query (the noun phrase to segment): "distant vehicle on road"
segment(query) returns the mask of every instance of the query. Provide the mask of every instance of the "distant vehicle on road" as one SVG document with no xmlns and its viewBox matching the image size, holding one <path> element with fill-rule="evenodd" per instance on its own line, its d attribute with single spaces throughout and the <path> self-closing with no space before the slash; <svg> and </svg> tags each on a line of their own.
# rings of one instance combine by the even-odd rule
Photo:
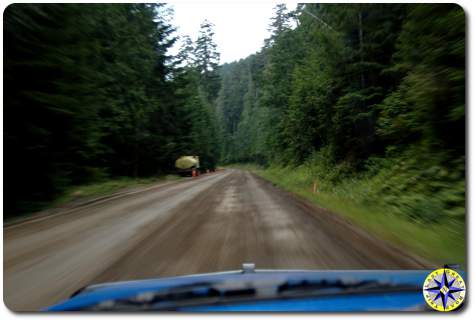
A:
<svg viewBox="0 0 475 321">
<path fill-rule="evenodd" d="M 182 176 L 198 176 L 200 173 L 200 167 L 199 156 L 182 156 L 176 160 L 175 165 L 177 169 L 178 174 Z"/>
<path fill-rule="evenodd" d="M 242 270 L 156 279 L 108 283 L 89 286 L 76 293 L 69 299 L 46 309 L 48 311 L 169 311 L 203 312 L 221 311 L 225 312 L 266 311 L 338 312 L 345 311 L 418 311 L 431 310 L 426 304 L 422 293 L 423 283 L 430 271 L 422 270 L 369 270 L 325 271 L 303 270 L 255 270 L 253 264 L 243 264 Z"/>
</svg>

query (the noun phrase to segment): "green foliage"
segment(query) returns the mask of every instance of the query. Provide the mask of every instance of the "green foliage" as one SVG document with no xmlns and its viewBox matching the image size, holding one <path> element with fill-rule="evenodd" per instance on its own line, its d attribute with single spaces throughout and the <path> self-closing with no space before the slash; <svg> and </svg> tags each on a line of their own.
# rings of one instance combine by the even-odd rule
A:
<svg viewBox="0 0 475 321">
<path fill-rule="evenodd" d="M 343 179 L 335 179 L 341 170 L 347 176 L 347 169 L 334 169 L 333 165 L 315 162 L 297 167 L 272 166 L 265 168 L 259 168 L 255 166 L 243 166 L 243 168 L 251 171 L 269 180 L 278 186 L 292 192 L 321 206 L 336 212 L 358 225 L 378 236 L 402 247 L 411 249 L 416 253 L 434 262 L 445 264 L 449 262 L 458 262 L 463 265 L 466 261 L 465 234 L 464 222 L 451 216 L 451 210 L 445 209 L 440 211 L 438 203 L 448 199 L 446 193 L 449 189 L 441 189 L 435 194 L 429 193 L 423 181 L 420 185 L 423 190 L 411 189 L 411 193 L 402 192 L 398 194 L 413 199 L 404 201 L 412 204 L 418 210 L 429 212 L 432 217 L 437 216 L 437 220 L 424 223 L 418 222 L 401 215 L 400 209 L 405 208 L 405 214 L 413 213 L 409 208 L 394 206 L 388 203 L 389 199 L 378 199 L 382 196 L 389 196 L 394 192 L 383 189 L 383 180 L 391 177 L 392 181 L 385 185 L 397 186 L 410 180 L 410 176 L 403 172 L 392 167 L 392 162 L 382 159 L 371 161 L 374 173 L 367 176 L 348 176 Z M 451 197 L 458 200 L 459 205 L 463 204 L 464 185 L 456 186 Z M 327 155 L 312 155 L 315 161 L 320 160 L 326 163 Z M 440 176 L 432 185 L 444 184 L 444 176 Z M 315 178 L 317 183 L 317 192 L 313 193 L 312 189 Z M 401 158 L 399 163 L 406 161 Z M 381 171 L 385 174 L 375 174 Z M 329 174 L 333 170 L 335 174 Z M 445 217 L 442 221 L 438 219 Z"/>
<path fill-rule="evenodd" d="M 76 202 L 87 201 L 91 199 L 103 196 L 110 195 L 114 193 L 132 189 L 139 188 L 165 181 L 170 181 L 177 180 L 181 177 L 174 175 L 167 175 L 160 178 L 155 177 L 147 178 L 118 177 L 113 179 L 104 179 L 96 181 L 97 182 L 81 185 L 68 187 L 64 192 L 50 204 L 57 207 L 72 202 Z"/>
<path fill-rule="evenodd" d="M 217 51 L 217 46 L 213 40 L 214 34 L 214 30 L 213 32 L 214 25 L 206 20 L 200 25 L 200 33 L 196 41 L 196 44 L 194 48 L 195 66 L 200 76 L 200 86 L 207 101 L 212 102 L 216 99 L 220 86 L 218 70 L 220 55 Z"/>
<path fill-rule="evenodd" d="M 218 96 L 217 103 L 217 113 L 221 143 L 221 161 L 225 163 L 240 161 L 252 161 L 260 163 L 264 160 L 263 154 L 265 150 L 265 137 L 263 134 L 267 125 L 266 119 L 268 114 L 266 109 L 260 108 L 258 99 L 260 90 L 262 74 L 263 58 L 262 54 L 252 55 L 247 58 L 236 63 L 228 64 L 224 64 L 221 68 L 221 89 Z"/>
<path fill-rule="evenodd" d="M 308 186 L 317 180 L 325 202 L 338 208 L 337 201 L 390 212 L 396 225 L 405 220 L 416 226 L 444 223 L 459 234 L 465 215 L 465 19 L 462 8 L 449 4 L 302 4 L 290 13 L 283 4 L 277 6 L 270 27 L 270 35 L 261 51 L 237 62 L 220 66 L 212 24 L 205 21 L 196 42 L 184 37 L 182 50 L 173 58 L 166 51 L 176 42 L 165 5 L 139 4 L 13 4 L 4 13 L 4 94 L 5 198 L 5 216 L 37 209 L 74 186 L 116 177 L 146 177 L 172 171 L 175 159 L 182 155 L 199 155 L 203 168 L 214 168 L 219 160 L 223 163 L 250 162 L 268 166 L 278 174 L 285 168 L 299 177 L 281 177 L 289 184 L 308 193 Z M 384 221 L 385 215 L 371 215 L 375 222 Z M 350 205 L 341 209 L 351 212 Z"/>
<path fill-rule="evenodd" d="M 402 80 L 399 88 L 389 95 L 380 106 L 381 114 L 379 125 L 379 133 L 387 140 L 396 138 L 397 144 L 421 141 L 431 146 L 432 151 L 446 150 L 451 153 L 451 157 L 462 157 L 465 152 L 465 20 L 463 10 L 455 5 L 435 5 L 427 6 L 419 5 L 412 8 L 405 22 L 398 41 L 398 50 L 395 54 L 396 67 L 405 72 L 405 76 Z"/>
<path fill-rule="evenodd" d="M 5 162 L 5 216 L 39 209 L 73 185 L 86 184 L 110 177 L 148 177 L 174 170 L 174 161 L 179 155 L 200 154 L 205 169 L 214 167 L 217 161 L 216 122 L 214 112 L 214 101 L 217 90 L 216 70 L 200 71 L 201 62 L 207 61 L 212 68 L 216 69 L 218 55 L 211 43 L 212 29 L 208 23 L 196 45 L 197 49 L 191 65 L 180 67 L 180 62 L 187 54 L 186 50 L 176 57 L 169 56 L 166 51 L 175 43 L 174 28 L 169 23 L 169 11 L 164 4 L 12 4 L 6 10 L 4 16 L 4 82 L 5 146 L 6 153 Z M 204 45 L 211 49 L 205 52 L 201 50 Z"/>
<path fill-rule="evenodd" d="M 374 157 L 367 160 L 365 164 L 365 171 L 355 172 L 348 163 L 342 163 L 336 164 L 329 161 L 329 151 L 325 148 L 313 154 L 304 165 L 308 176 L 308 184 L 314 180 L 318 182 L 320 191 L 329 193 L 358 202 L 387 209 L 402 218 L 420 224 L 463 224 L 465 215 L 465 184 L 462 174 L 464 170 L 464 162 L 457 161 L 441 166 L 444 155 L 436 155 L 427 153 L 423 156 L 416 158 L 412 156 L 421 149 L 417 146 L 412 146 L 399 156 L 390 158 L 382 158 Z"/>
<path fill-rule="evenodd" d="M 187 134 L 181 137 L 183 140 L 183 149 L 174 149 L 181 154 L 175 155 L 200 155 L 200 166 L 204 169 L 212 169 L 216 167 L 219 155 L 219 147 L 217 119 L 215 109 L 217 92 L 220 85 L 218 69 L 219 56 L 213 38 L 213 25 L 206 21 L 201 24 L 201 33 L 194 44 L 189 37 L 185 37 L 178 57 L 184 66 L 175 72 L 176 95 L 178 99 L 178 104 L 182 110 L 181 114 L 183 129 Z"/>
<path fill-rule="evenodd" d="M 305 168 L 307 175 L 305 185 L 317 178 L 321 189 L 335 195 L 387 209 L 402 219 L 425 224 L 432 221 L 463 222 L 465 213 L 465 20 L 463 11 L 458 5 L 440 4 L 307 4 L 298 6 L 295 12 L 288 13 L 284 6 L 278 6 L 271 25 L 271 36 L 262 51 L 241 61 L 223 66 L 218 112 L 223 140 L 222 163 L 257 162 L 280 168 Z M 291 27 L 291 17 L 297 18 L 297 26 Z"/>
<path fill-rule="evenodd" d="M 225 65 L 218 112 L 223 139 L 222 161 L 226 163 L 245 162 L 264 164 L 264 168 L 246 167 L 282 187 L 347 217 L 370 231 L 440 263 L 465 261 L 465 256 L 465 41 L 465 20 L 463 10 L 456 5 L 440 4 L 307 4 L 298 6 L 296 11 L 287 15 L 279 7 L 273 23 L 290 16 L 297 17 L 298 25 L 294 28 L 273 26 L 273 33 L 261 52 L 238 62 Z M 318 193 L 312 191 L 315 182 Z M 262 64 L 254 64 L 258 57 Z"/>
</svg>

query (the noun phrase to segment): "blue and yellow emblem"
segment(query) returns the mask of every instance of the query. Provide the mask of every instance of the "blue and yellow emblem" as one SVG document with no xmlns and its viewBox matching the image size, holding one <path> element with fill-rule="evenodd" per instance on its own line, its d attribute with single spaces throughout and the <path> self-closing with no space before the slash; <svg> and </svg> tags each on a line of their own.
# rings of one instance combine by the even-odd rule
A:
<svg viewBox="0 0 475 321">
<path fill-rule="evenodd" d="M 463 302 L 465 298 L 466 287 L 463 278 L 454 270 L 446 268 L 441 268 L 430 273 L 425 280 L 423 287 L 423 293 L 425 300 L 430 307 L 438 311 L 446 312 L 451 311 L 459 307 Z"/>
</svg>

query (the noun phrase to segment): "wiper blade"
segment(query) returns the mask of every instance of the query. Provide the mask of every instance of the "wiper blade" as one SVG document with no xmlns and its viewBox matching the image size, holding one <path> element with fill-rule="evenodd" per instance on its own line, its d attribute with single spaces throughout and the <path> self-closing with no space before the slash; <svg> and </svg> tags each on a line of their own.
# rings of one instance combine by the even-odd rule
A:
<svg viewBox="0 0 475 321">
<path fill-rule="evenodd" d="M 253 297 L 256 293 L 256 289 L 251 287 L 229 288 L 220 288 L 208 283 L 195 284 L 177 287 L 164 291 L 155 291 L 145 292 L 129 298 L 104 301 L 90 309 L 103 311 L 112 310 L 127 310 L 131 311 L 136 310 L 159 310 L 174 309 L 180 306 L 188 306 L 194 304 L 212 303 L 242 298 Z"/>
<path fill-rule="evenodd" d="M 383 282 L 375 280 L 349 281 L 339 279 L 337 280 L 329 280 L 311 281 L 307 280 L 289 281 L 282 284 L 278 287 L 277 292 L 282 295 L 297 294 L 313 295 L 350 294 L 360 293 L 364 294 L 369 293 L 378 293 L 415 291 L 419 291 L 421 290 L 420 286 L 409 284 L 396 284 L 388 282 Z"/>
<path fill-rule="evenodd" d="M 265 300 L 283 298 L 314 297 L 334 295 L 363 294 L 420 291 L 421 287 L 410 284 L 397 284 L 372 280 L 355 281 L 343 280 L 324 280 L 314 281 L 313 280 L 288 280 L 284 282 L 256 283 L 227 282 L 221 283 L 196 283 L 189 285 L 175 287 L 162 291 L 154 291 L 144 292 L 128 298 L 105 301 L 86 309 L 96 311 L 132 311 L 155 310 L 174 310 L 184 307 L 230 303 L 253 300 Z"/>
</svg>

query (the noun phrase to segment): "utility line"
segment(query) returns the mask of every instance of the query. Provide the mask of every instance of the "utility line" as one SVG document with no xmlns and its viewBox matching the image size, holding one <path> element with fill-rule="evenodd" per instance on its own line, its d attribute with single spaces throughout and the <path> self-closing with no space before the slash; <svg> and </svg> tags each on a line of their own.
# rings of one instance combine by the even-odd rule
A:
<svg viewBox="0 0 475 321">
<path fill-rule="evenodd" d="M 336 32 L 337 31 L 324 21 L 322 19 L 306 10 L 302 10 L 302 12 L 306 13 L 321 23 L 325 26 L 332 30 L 332 31 Z"/>
</svg>

